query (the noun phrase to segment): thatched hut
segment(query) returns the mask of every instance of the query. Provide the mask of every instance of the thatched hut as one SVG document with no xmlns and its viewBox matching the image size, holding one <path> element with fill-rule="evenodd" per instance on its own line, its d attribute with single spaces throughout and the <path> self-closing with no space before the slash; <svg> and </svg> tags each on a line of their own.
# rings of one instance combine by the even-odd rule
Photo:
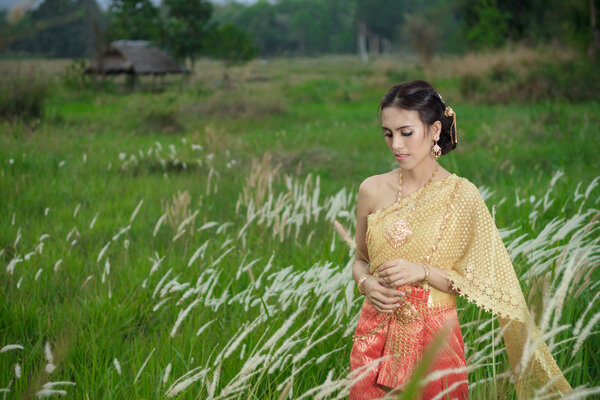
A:
<svg viewBox="0 0 600 400">
<path fill-rule="evenodd" d="M 188 73 L 189 71 L 186 67 L 178 63 L 168 55 L 147 41 L 139 40 L 118 40 L 111 43 L 103 54 L 98 58 L 92 61 L 90 66 L 86 69 L 86 73 L 101 75 L 109 75 L 126 74 L 130 76 L 134 79 L 139 75 L 157 75 Z"/>
</svg>

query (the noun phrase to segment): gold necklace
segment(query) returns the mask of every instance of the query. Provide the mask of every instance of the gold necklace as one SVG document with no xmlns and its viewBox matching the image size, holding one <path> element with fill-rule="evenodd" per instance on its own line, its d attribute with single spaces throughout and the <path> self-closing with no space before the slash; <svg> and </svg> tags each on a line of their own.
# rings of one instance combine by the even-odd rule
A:
<svg viewBox="0 0 600 400">
<path fill-rule="evenodd" d="M 385 236 L 392 247 L 398 248 L 404 245 L 409 239 L 412 234 L 407 222 L 412 215 L 416 207 L 425 190 L 424 190 L 432 181 L 435 176 L 439 166 L 437 163 L 432 175 L 427 182 L 420 190 L 421 190 L 414 202 L 412 202 L 408 215 L 403 219 L 399 218 L 400 210 L 400 206 L 397 209 L 398 218 L 386 229 Z M 403 169 L 401 169 L 399 176 L 399 188 L 397 202 L 401 201 L 402 195 L 402 185 Z"/>
</svg>

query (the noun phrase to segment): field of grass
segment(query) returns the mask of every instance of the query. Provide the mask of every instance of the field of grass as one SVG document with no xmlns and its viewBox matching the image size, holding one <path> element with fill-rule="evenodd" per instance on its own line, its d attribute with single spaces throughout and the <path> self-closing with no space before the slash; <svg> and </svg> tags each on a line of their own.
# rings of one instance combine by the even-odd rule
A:
<svg viewBox="0 0 600 400">
<path fill-rule="evenodd" d="M 42 119 L 0 121 L 0 392 L 7 398 L 32 398 L 44 394 L 83 399 L 230 398 L 259 399 L 347 397 L 351 339 L 363 301 L 351 277 L 352 259 L 349 250 L 333 231 L 334 218 L 353 230 L 357 187 L 365 177 L 395 168 L 379 129 L 376 110 L 379 99 L 398 80 L 429 78 L 457 113 L 459 147 L 439 160 L 445 168 L 476 183 L 495 216 L 535 319 L 548 335 L 547 343 L 579 398 L 600 393 L 599 277 L 600 121 L 598 100 L 479 103 L 460 91 L 464 74 L 484 74 L 501 60 L 527 67 L 548 53 L 521 50 L 499 54 L 469 55 L 470 71 L 461 59 L 443 59 L 426 71 L 410 59 L 379 59 L 365 66 L 352 56 L 258 61 L 228 71 L 232 83 L 224 88 L 221 64 L 211 61 L 199 61 L 192 79 L 168 78 L 164 90 L 152 90 L 152 81 L 142 81 L 142 90 L 129 94 L 118 81 L 95 90 L 62 74 L 66 61 L 0 62 L 0 68 L 25 70 L 51 82 Z M 504 352 L 496 319 L 461 299 L 459 313 L 469 367 L 470 390 L 472 399 L 515 399 Z"/>
</svg>

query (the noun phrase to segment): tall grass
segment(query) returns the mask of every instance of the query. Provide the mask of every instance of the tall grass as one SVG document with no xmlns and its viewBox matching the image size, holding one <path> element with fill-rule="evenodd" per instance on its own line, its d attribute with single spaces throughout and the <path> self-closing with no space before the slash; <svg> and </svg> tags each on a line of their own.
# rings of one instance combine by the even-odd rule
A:
<svg viewBox="0 0 600 400">
<path fill-rule="evenodd" d="M 286 176 L 281 184 L 274 184 L 278 171 L 256 161 L 245 185 L 240 185 L 233 219 L 191 224 L 205 209 L 193 206 L 188 194 L 176 194 L 162 215 L 158 203 L 146 211 L 143 199 L 120 211 L 120 225 L 103 225 L 105 241 L 89 242 L 86 236 L 94 235 L 82 205 L 70 217 L 74 223 L 42 233 L 30 225 L 24 238 L 22 217 L 4 227 L 15 239 L 2 249 L 6 263 L 2 278 L 5 294 L 18 301 L 3 302 L 4 339 L 5 350 L 0 358 L 10 393 L 36 392 L 40 396 L 60 379 L 77 385 L 60 390 L 77 397 L 92 389 L 98 397 L 97 379 L 107 379 L 113 390 L 109 398 L 144 392 L 146 396 L 227 398 L 274 397 L 287 388 L 289 398 L 344 398 L 351 381 L 346 360 L 363 297 L 357 295 L 351 277 L 352 259 L 330 229 L 335 218 L 354 226 L 355 195 L 344 188 L 330 196 L 321 196 L 320 178 Z M 584 188 L 579 187 L 570 202 L 578 211 L 571 215 L 553 218 L 537 227 L 535 235 L 525 235 L 518 224 L 501 231 L 525 288 L 544 279 L 548 285 L 534 307 L 540 329 L 568 377 L 590 378 L 581 369 L 597 336 L 598 296 L 588 299 L 586 310 L 577 306 L 580 293 L 593 293 L 598 285 L 590 275 L 600 259 L 600 237 L 596 206 L 599 177 Z M 511 398 L 506 359 L 502 350 L 498 325 L 470 304 L 461 304 L 459 319 L 463 323 L 472 392 L 475 398 L 484 398 L 496 384 L 487 377 L 489 368 L 502 372 L 495 376 L 500 381 L 498 398 Z M 560 182 L 560 172 L 547 183 L 547 195 L 541 199 L 531 198 L 513 203 L 515 210 L 528 209 L 530 219 L 541 219 L 568 204 L 556 204 L 551 193 Z M 326 252 L 317 263 L 283 266 L 278 259 L 277 242 L 293 247 L 295 256 L 313 252 L 314 241 L 328 236 L 332 236 Z M 36 321 L 41 306 L 58 317 L 40 338 L 28 341 L 17 332 L 27 333 L 28 320 Z M 28 377 L 35 373 L 41 353 L 45 353 L 45 365 L 38 380 L 16 379 L 12 366 L 20 365 Z M 62 345 L 63 361 L 53 356 L 52 345 L 66 331 L 78 338 Z M 69 312 L 64 304 L 52 307 L 54 295 L 80 299 Z M 93 349 L 101 334 L 109 344 L 117 340 L 112 351 Z M 213 183 L 203 190 L 216 202 L 219 190 Z M 92 352 L 95 362 L 78 361 L 81 351 Z M 129 167 L 132 157 L 117 156 L 121 169 Z M 338 264 L 329 260 L 341 251 L 348 262 Z M 56 228 L 64 216 L 46 216 Z M 139 154 L 159 154 L 155 147 L 140 150 Z M 54 270 L 58 258 L 71 265 Z M 207 155 L 197 156 L 198 164 L 209 163 Z M 156 225 L 164 214 L 170 223 Z M 46 340 L 44 350 L 35 342 Z M 195 233 L 182 236 L 185 228 Z M 177 160 L 177 150 L 168 153 Z M 71 314 L 82 320 L 68 320 Z M 264 249 L 262 243 L 273 243 Z"/>
</svg>

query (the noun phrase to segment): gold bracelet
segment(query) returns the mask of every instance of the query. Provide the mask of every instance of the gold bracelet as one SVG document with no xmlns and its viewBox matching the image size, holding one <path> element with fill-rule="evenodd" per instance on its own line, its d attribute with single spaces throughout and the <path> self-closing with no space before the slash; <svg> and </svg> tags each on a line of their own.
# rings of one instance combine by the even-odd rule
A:
<svg viewBox="0 0 600 400">
<path fill-rule="evenodd" d="M 363 292 L 362 286 L 361 286 L 363 282 L 367 279 L 369 275 L 368 274 L 364 274 L 359 280 L 357 284 L 359 292 L 361 295 L 365 295 L 364 290 Z"/>
<path fill-rule="evenodd" d="M 425 272 L 425 277 L 422 283 L 422 285 L 426 285 L 428 283 L 429 279 L 430 273 L 429 269 L 427 265 L 423 263 L 419 264 L 422 266 Z"/>
</svg>

